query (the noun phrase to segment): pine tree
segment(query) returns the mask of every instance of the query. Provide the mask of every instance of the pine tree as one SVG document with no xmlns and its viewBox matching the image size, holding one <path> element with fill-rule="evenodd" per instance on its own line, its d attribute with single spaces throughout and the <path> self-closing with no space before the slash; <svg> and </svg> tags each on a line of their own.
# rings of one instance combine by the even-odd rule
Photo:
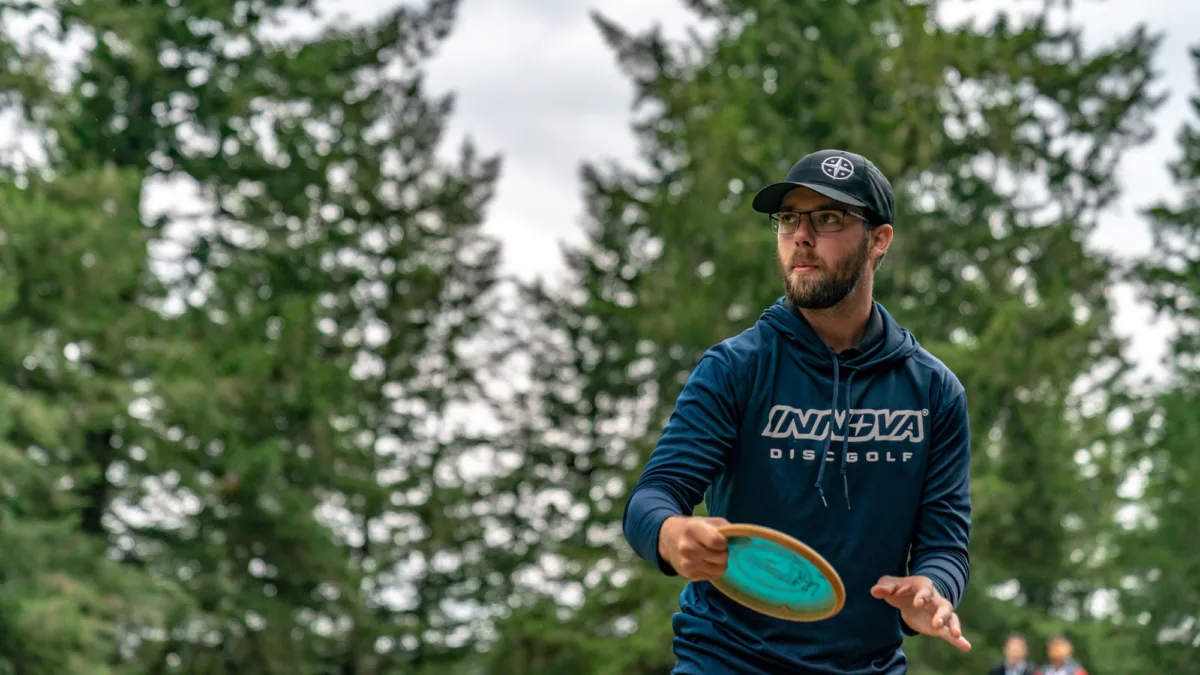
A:
<svg viewBox="0 0 1200 675">
<path fill-rule="evenodd" d="M 570 364 L 571 401 L 551 404 L 555 430 L 579 430 L 536 462 L 590 467 L 561 480 L 591 520 L 606 512 L 608 525 L 619 528 L 620 508 L 600 511 L 600 500 L 621 504 L 691 368 L 706 348 L 746 327 L 781 294 L 767 220 L 749 212 L 749 199 L 762 185 L 779 179 L 800 155 L 839 146 L 868 155 L 891 177 L 897 196 L 896 240 L 883 268 L 876 295 L 924 345 L 954 368 L 967 388 L 972 414 L 974 490 L 973 579 L 961 612 L 978 649 L 965 658 L 928 639 L 906 644 L 916 671 L 961 674 L 985 668 L 1008 630 L 1055 627 L 1079 618 L 1105 575 L 1092 564 L 1111 532 L 1116 478 L 1105 420 L 1113 404 L 1098 393 L 1125 371 L 1105 294 L 1113 266 L 1083 246 L 1097 213 L 1117 194 L 1112 171 L 1123 150 L 1148 137 L 1146 117 L 1157 101 L 1147 92 L 1154 41 L 1138 29 L 1099 52 L 1084 53 L 1077 30 L 1060 28 L 1052 15 L 1018 27 L 1002 19 L 978 31 L 937 26 L 929 5 L 885 1 L 846 3 L 733 1 L 688 3 L 697 14 L 718 27 L 715 39 L 671 44 L 655 31 L 635 36 L 600 18 L 598 24 L 647 106 L 636 126 L 646 170 L 588 171 L 589 241 L 573 258 L 574 284 L 552 301 L 553 327 L 569 326 L 564 361 Z M 556 633 L 541 643 L 532 622 L 514 619 L 497 658 L 518 661 L 515 650 L 568 658 L 596 648 L 607 655 L 593 672 L 662 672 L 671 665 L 669 619 L 679 588 L 618 546 L 573 558 L 560 567 L 590 587 L 571 634 Z M 590 431 L 608 412 L 627 426 L 599 438 Z M 611 492 L 591 476 L 623 475 Z M 532 616 L 554 616 L 546 604 Z M 585 520 L 576 519 L 581 548 Z"/>
<path fill-rule="evenodd" d="M 1145 489 L 1133 504 L 1137 518 L 1120 542 L 1119 564 L 1123 572 L 1120 611 L 1124 624 L 1138 636 L 1138 648 L 1159 671 L 1186 672 L 1200 667 L 1200 630 L 1195 619 L 1196 589 L 1200 583 L 1200 550 L 1194 537 L 1194 515 L 1199 509 L 1200 464 L 1195 452 L 1200 435 L 1194 404 L 1200 392 L 1200 199 L 1200 93 L 1190 97 L 1192 119 L 1178 132 L 1179 155 L 1169 166 L 1181 198 L 1176 204 L 1162 203 L 1148 210 L 1154 241 L 1151 255 L 1135 269 L 1148 299 L 1162 319 L 1170 320 L 1174 329 L 1167 362 L 1170 378 L 1161 392 L 1149 401 L 1133 428 L 1141 451 L 1131 456 L 1130 469 L 1144 480 Z M 1190 52 L 1200 81 L 1200 45 Z"/>
<path fill-rule="evenodd" d="M 614 166 L 608 171 L 589 166 L 583 172 L 590 236 L 598 245 L 567 251 L 571 280 L 563 289 L 539 281 L 526 286 L 508 322 L 513 352 L 529 367 L 530 385 L 517 388 L 504 420 L 510 431 L 503 445 L 520 449 L 518 466 L 496 483 L 501 490 L 518 496 L 517 506 L 505 526 L 521 536 L 521 545 L 542 553 L 528 583 L 519 587 L 500 620 L 497 637 L 481 660 L 482 672 L 499 674 L 522 670 L 600 673 L 665 672 L 671 665 L 663 660 L 663 645 L 670 644 L 670 625 L 660 620 L 671 612 L 678 586 L 663 577 L 628 573 L 640 564 L 622 542 L 621 519 L 624 492 L 638 471 L 637 460 L 648 451 L 646 437 L 660 384 L 654 378 L 654 344 L 639 334 L 638 277 L 650 259 L 636 242 L 641 235 L 632 218 L 611 217 L 641 210 L 638 179 Z M 630 617 L 646 616 L 644 624 Z"/>
<path fill-rule="evenodd" d="M 12 172 L 0 187 L 0 308 L 5 339 L 0 354 L 0 489 L 5 497 L 0 519 L 0 621 L 0 673 L 141 673 L 126 653 L 137 648 L 129 627 L 160 631 L 172 616 L 186 614 L 187 604 L 169 579 L 156 578 L 142 565 L 122 565 L 112 559 L 118 552 L 131 553 L 128 539 L 106 536 L 104 521 L 114 516 L 97 508 L 130 493 L 129 477 L 138 473 L 148 431 L 130 411 L 140 398 L 134 380 L 146 374 L 139 364 L 139 347 L 155 332 L 156 316 L 137 302 L 153 292 L 147 285 L 146 232 L 139 219 L 139 176 L 109 169 L 77 172 L 51 181 L 9 166 Z"/>
<path fill-rule="evenodd" d="M 296 0 L 154 3 L 91 0 L 54 6 L 55 36 L 91 35 L 81 70 L 62 101 L 47 88 L 27 100 L 28 116 L 47 128 L 52 161 L 61 173 L 109 163 L 150 181 L 171 178 L 196 187 L 203 212 L 152 223 L 154 237 L 182 240 L 167 248 L 172 298 L 155 309 L 169 317 L 173 339 L 152 343 L 142 359 L 152 370 L 141 384 L 154 436 L 126 495 L 146 516 L 100 534 L 131 543 L 140 563 L 182 585 L 198 611 L 180 616 L 163 638 L 146 635 L 141 662 L 154 673 L 174 666 L 195 673 L 388 672 L 433 669 L 471 646 L 471 604 L 478 598 L 494 603 L 507 582 L 474 569 L 502 553 L 484 545 L 480 525 L 469 515 L 489 502 L 487 482 L 459 472 L 480 434 L 452 425 L 455 407 L 480 404 L 474 363 L 463 354 L 465 344 L 486 325 L 498 249 L 478 229 L 499 165 L 466 144 L 451 161 L 438 157 L 451 100 L 429 98 L 423 88 L 422 66 L 450 29 L 458 3 L 448 0 L 399 7 L 367 26 L 329 27 L 314 37 L 266 38 L 271 22 L 312 10 L 312 3 Z M 118 492 L 108 479 L 100 512 L 113 513 Z"/>
</svg>

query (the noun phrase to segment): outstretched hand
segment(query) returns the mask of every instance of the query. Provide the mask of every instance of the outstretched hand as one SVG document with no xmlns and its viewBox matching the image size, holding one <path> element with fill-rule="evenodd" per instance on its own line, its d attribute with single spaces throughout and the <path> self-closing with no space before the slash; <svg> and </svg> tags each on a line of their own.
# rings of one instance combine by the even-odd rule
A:
<svg viewBox="0 0 1200 675">
<path fill-rule="evenodd" d="M 942 639 L 964 652 L 972 649 L 969 641 L 963 636 L 959 618 L 950 602 L 940 595 L 929 578 L 922 576 L 899 577 L 883 576 L 871 590 L 871 595 L 886 602 L 900 611 L 902 619 L 913 630 L 921 634 Z"/>
</svg>

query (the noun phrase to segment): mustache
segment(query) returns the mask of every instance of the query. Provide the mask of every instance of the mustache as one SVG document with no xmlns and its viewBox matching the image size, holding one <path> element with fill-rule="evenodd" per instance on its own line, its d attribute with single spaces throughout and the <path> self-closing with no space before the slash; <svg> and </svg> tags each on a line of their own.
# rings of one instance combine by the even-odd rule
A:
<svg viewBox="0 0 1200 675">
<path fill-rule="evenodd" d="M 800 256 L 795 256 L 790 259 L 788 266 L 790 267 L 803 266 L 807 266 L 820 267 L 820 259 Z"/>
</svg>

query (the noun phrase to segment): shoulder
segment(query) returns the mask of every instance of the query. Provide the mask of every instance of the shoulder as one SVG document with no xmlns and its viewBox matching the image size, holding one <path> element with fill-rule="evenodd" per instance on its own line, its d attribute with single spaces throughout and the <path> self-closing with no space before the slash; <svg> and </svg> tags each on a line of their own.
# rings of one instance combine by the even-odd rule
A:
<svg viewBox="0 0 1200 675">
<path fill-rule="evenodd" d="M 965 389 L 955 372 L 941 359 L 920 343 L 914 334 L 903 326 L 880 304 L 876 303 L 891 331 L 900 335 L 900 340 L 912 347 L 905 361 L 905 368 L 927 397 L 931 408 L 940 409 L 953 404 L 960 397 L 965 397 Z"/>
<path fill-rule="evenodd" d="M 705 352 L 697 363 L 693 373 L 699 372 L 710 378 L 716 378 L 724 382 L 739 399 L 749 395 L 763 359 L 773 349 L 774 341 L 778 339 L 773 331 L 763 329 L 760 321 L 753 326 L 712 346 Z"/>
<path fill-rule="evenodd" d="M 918 346 L 916 351 L 910 356 L 909 363 L 918 370 L 921 377 L 929 383 L 929 390 L 938 402 L 938 408 L 944 408 L 953 403 L 960 397 L 965 397 L 965 389 L 957 375 L 940 359 L 923 347 Z"/>
<path fill-rule="evenodd" d="M 754 368 L 761 356 L 769 351 L 777 336 L 773 331 L 763 330 L 759 322 L 745 330 L 718 343 L 707 350 L 701 360 L 712 359 L 723 365 L 731 373 L 739 375 Z"/>
</svg>

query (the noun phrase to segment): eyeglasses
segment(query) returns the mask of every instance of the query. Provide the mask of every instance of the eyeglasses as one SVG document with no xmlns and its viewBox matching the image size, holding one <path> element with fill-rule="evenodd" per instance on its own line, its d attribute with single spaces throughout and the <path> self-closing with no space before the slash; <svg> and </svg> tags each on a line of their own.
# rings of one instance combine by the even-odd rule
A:
<svg viewBox="0 0 1200 675">
<path fill-rule="evenodd" d="M 869 224 L 868 219 L 864 216 L 851 211 L 831 209 L 822 209 L 806 212 L 778 212 L 769 215 L 773 231 L 780 235 L 793 235 L 799 227 L 803 216 L 808 215 L 811 226 L 816 233 L 831 233 L 843 230 L 847 221 L 847 215 Z"/>
</svg>

